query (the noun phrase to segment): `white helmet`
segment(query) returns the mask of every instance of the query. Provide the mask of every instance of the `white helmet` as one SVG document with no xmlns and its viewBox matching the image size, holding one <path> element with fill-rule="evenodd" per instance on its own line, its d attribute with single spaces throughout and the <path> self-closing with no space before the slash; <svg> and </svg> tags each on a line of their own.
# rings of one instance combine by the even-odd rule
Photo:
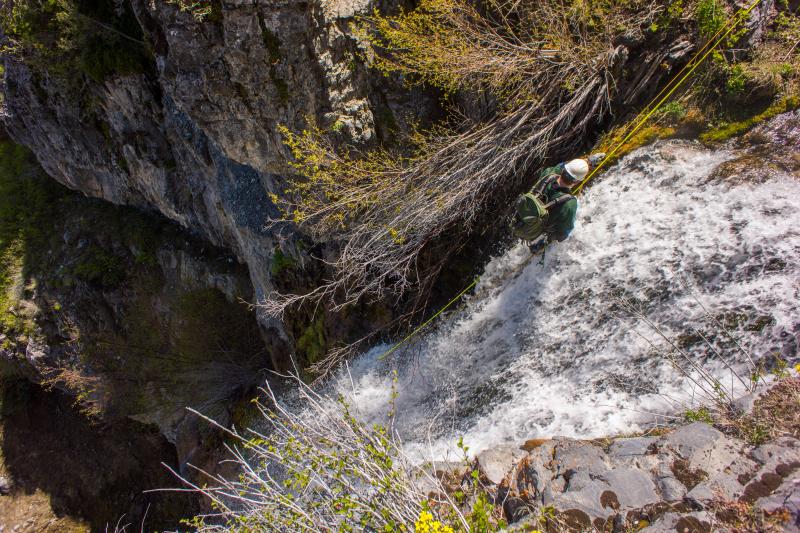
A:
<svg viewBox="0 0 800 533">
<path fill-rule="evenodd" d="M 581 180 L 586 177 L 589 171 L 589 165 L 587 161 L 583 159 L 575 159 L 565 164 L 565 169 L 571 178 L 576 181 Z"/>
</svg>

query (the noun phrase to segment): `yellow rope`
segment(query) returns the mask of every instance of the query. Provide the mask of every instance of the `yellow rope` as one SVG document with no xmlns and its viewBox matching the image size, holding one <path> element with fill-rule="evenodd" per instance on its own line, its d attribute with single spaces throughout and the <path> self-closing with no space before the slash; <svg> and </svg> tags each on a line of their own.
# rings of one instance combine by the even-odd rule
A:
<svg viewBox="0 0 800 533">
<path fill-rule="evenodd" d="M 723 29 L 727 28 L 723 35 L 719 36 L 722 29 L 717 32 L 716 39 L 712 38 L 708 43 L 713 43 L 712 47 L 707 45 L 699 50 L 687 64 L 692 66 L 658 102 L 633 128 L 614 148 L 587 176 L 573 191 L 574 196 L 579 194 L 583 188 L 616 153 L 659 109 L 675 92 L 696 69 L 733 30 L 762 0 L 756 0 L 745 10 L 740 10 Z M 668 83 L 665 89 L 671 85 L 682 75 L 686 68 L 684 68 Z M 664 93 L 663 89 L 645 109 L 645 111 Z M 698 58 L 702 52 L 702 57 Z"/>
<path fill-rule="evenodd" d="M 457 301 L 478 283 L 479 278 L 475 278 L 466 288 L 424 323 L 413 331 L 403 339 L 394 345 L 387 351 L 377 358 L 378 360 L 382 360 L 392 353 L 403 344 L 416 335 L 420 331 L 436 319 L 441 314 Z"/>
<path fill-rule="evenodd" d="M 577 195 L 584 186 L 613 156 L 675 92 L 683 83 L 711 53 L 733 30 L 762 0 L 756 0 L 745 10 L 741 10 L 704 45 L 636 117 L 632 122 L 636 124 L 623 139 L 593 170 L 572 193 Z M 416 335 L 461 298 L 478 283 L 479 278 L 475 278 L 470 284 L 425 322 L 400 341 L 395 344 L 388 350 L 378 357 L 378 361 L 384 359 Z M 655 107 L 651 108 L 656 100 L 659 100 Z M 724 30 L 724 34 L 720 35 Z"/>
</svg>

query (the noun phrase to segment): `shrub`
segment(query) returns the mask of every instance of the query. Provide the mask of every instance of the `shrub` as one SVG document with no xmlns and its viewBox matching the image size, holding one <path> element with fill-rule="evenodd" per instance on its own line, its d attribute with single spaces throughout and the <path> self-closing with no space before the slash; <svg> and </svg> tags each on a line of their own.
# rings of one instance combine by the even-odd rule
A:
<svg viewBox="0 0 800 533">
<path fill-rule="evenodd" d="M 675 101 L 672 101 L 663 106 L 660 113 L 672 121 L 675 122 L 679 121 L 683 119 L 687 116 L 687 110 L 685 106 L 679 102 Z"/>
<path fill-rule="evenodd" d="M 445 533 L 455 531 L 497 531 L 503 524 L 492 517 L 493 506 L 483 492 L 476 472 L 460 485 L 462 492 L 458 498 L 449 494 L 432 464 L 418 465 L 405 455 L 392 428 L 379 425 L 367 426 L 356 419 L 346 401 L 317 395 L 299 379 L 295 379 L 306 412 L 302 414 L 281 405 L 271 389 L 266 390 L 272 409 L 257 404 L 267 428 L 263 431 L 248 429 L 243 433 L 223 428 L 207 418 L 199 415 L 227 433 L 230 443 L 226 447 L 242 472 L 238 479 L 228 480 L 221 476 L 212 476 L 197 468 L 202 480 L 195 484 L 181 478 L 187 485 L 210 499 L 214 512 L 196 517 L 188 522 L 200 531 L 420 531 Z M 466 501 L 473 497 L 475 503 L 465 509 L 455 500 Z"/>
<path fill-rule="evenodd" d="M 727 19 L 727 15 L 724 4 L 717 0 L 699 0 L 697 5 L 696 16 L 699 33 L 702 37 L 709 38 L 713 37 L 726 23 Z"/>
<path fill-rule="evenodd" d="M 726 92 L 730 95 L 734 96 L 740 94 L 744 91 L 747 80 L 747 77 L 744 69 L 741 64 L 735 64 L 728 69 L 728 74 L 726 82 Z"/>
</svg>

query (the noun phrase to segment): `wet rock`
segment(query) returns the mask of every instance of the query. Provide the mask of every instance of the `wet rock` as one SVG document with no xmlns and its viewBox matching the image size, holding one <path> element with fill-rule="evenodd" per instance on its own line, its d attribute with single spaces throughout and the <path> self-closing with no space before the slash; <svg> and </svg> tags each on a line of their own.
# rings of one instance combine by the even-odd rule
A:
<svg viewBox="0 0 800 533">
<path fill-rule="evenodd" d="M 602 474 L 606 472 L 610 469 L 605 452 L 598 446 L 587 442 L 568 440 L 560 440 L 555 448 L 552 463 L 552 468 L 557 474 L 562 476 L 569 471 L 583 470 L 589 474 L 594 476 Z"/>
<path fill-rule="evenodd" d="M 788 511 L 791 517 L 790 521 L 784 525 L 787 532 L 795 532 L 800 531 L 800 478 L 796 476 L 785 480 L 771 495 L 760 498 L 755 502 L 757 507 L 768 513 L 775 513 L 783 510 Z"/>
<path fill-rule="evenodd" d="M 609 448 L 608 455 L 610 459 L 615 462 L 620 462 L 634 460 L 639 460 L 644 456 L 649 455 L 652 445 L 659 440 L 657 437 L 640 437 L 636 438 L 628 438 L 618 439 L 613 442 Z"/>
<path fill-rule="evenodd" d="M 680 428 L 671 433 L 663 440 L 663 444 L 676 452 L 693 466 L 697 467 L 701 465 L 706 466 L 705 462 L 726 438 L 724 434 L 706 423 L 696 422 Z"/>
<path fill-rule="evenodd" d="M 608 492 L 613 492 L 609 485 L 601 481 L 591 481 L 577 490 L 567 490 L 559 494 L 554 495 L 553 501 L 553 505 L 558 509 L 574 510 L 584 514 L 592 520 L 599 518 L 605 519 L 615 511 L 608 505 L 613 501 Z"/>
</svg>

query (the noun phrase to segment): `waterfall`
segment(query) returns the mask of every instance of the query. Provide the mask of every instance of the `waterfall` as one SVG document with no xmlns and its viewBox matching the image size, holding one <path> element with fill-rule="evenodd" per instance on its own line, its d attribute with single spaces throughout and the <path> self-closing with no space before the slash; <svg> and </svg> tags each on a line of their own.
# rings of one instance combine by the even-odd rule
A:
<svg viewBox="0 0 800 533">
<path fill-rule="evenodd" d="M 385 422 L 390 405 L 393 371 L 398 372 L 395 427 L 410 450 L 441 459 L 461 435 L 474 452 L 502 443 L 557 436 L 588 438 L 635 432 L 697 401 L 697 391 L 651 342 L 664 344 L 647 324 L 620 313 L 619 298 L 631 301 L 691 358 L 736 388 L 737 383 L 714 352 L 722 352 L 747 380 L 746 351 L 756 360 L 790 348 L 799 327 L 798 306 L 800 287 L 800 181 L 775 170 L 756 180 L 745 180 L 720 170 L 720 165 L 738 156 L 734 150 L 710 150 L 689 141 L 669 141 L 638 149 L 609 170 L 581 197 L 576 228 L 566 241 L 549 246 L 544 260 L 527 261 L 530 252 L 518 243 L 488 263 L 473 295 L 439 321 L 436 328 L 385 359 L 379 358 L 389 346 L 376 346 L 353 361 L 328 384 L 329 390 L 343 393 L 364 421 Z M 716 320 L 742 345 L 737 350 Z"/>
</svg>

